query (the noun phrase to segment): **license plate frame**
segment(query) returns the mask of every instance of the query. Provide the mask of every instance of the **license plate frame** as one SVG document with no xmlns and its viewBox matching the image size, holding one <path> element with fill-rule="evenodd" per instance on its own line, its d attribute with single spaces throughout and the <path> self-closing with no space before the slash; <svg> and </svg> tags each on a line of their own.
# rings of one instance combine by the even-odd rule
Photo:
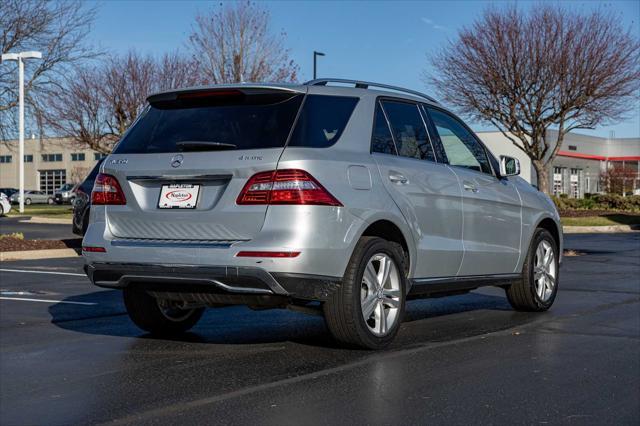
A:
<svg viewBox="0 0 640 426">
<path fill-rule="evenodd" d="M 201 184 L 163 184 L 161 187 L 157 207 L 159 209 L 195 209 L 199 198 Z"/>
</svg>

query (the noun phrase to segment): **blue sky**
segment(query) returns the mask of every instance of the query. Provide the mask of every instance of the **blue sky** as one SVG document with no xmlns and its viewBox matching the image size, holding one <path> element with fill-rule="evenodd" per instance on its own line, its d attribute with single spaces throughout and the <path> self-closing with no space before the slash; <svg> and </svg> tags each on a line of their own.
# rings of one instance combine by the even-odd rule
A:
<svg viewBox="0 0 640 426">
<path fill-rule="evenodd" d="M 318 61 L 318 76 L 350 78 L 382 82 L 430 92 L 420 78 L 428 64 L 428 55 L 455 36 L 458 29 L 471 24 L 491 2 L 475 1 L 441 1 L 407 2 L 368 1 L 352 2 L 325 1 L 272 1 L 259 3 L 270 9 L 274 30 L 287 32 L 285 44 L 290 48 L 291 57 L 300 65 L 302 81 L 312 78 L 312 50 L 318 50 L 327 54 Z M 170 50 L 183 48 L 197 12 L 210 9 L 221 2 L 191 1 L 113 1 L 98 1 L 99 12 L 91 34 L 93 41 L 109 51 L 124 52 L 130 49 L 157 54 Z M 640 37 L 640 1 L 571 1 L 560 3 L 573 9 L 588 11 L 598 7 L 618 13 L 625 28 L 631 28 L 636 37 Z M 640 137 L 640 103 L 624 122 L 580 133 L 607 136 L 610 130 L 614 130 L 617 137 Z M 521 1 L 517 3 L 526 8 L 535 6 L 536 2 Z M 476 124 L 474 129 L 483 130 L 487 128 Z M 492 2 L 500 6 L 507 2 Z"/>
</svg>

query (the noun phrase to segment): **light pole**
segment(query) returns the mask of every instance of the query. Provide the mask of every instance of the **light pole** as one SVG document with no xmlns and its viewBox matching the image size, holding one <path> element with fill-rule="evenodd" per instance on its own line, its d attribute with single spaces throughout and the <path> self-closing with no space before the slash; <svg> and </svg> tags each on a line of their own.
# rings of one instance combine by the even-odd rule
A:
<svg viewBox="0 0 640 426">
<path fill-rule="evenodd" d="M 316 79 L 317 73 L 317 56 L 325 56 L 325 54 L 321 52 L 314 51 L 313 54 L 313 79 Z"/>
<path fill-rule="evenodd" d="M 6 53 L 1 56 L 2 61 L 14 60 L 18 62 L 19 74 L 19 196 L 19 212 L 24 213 L 24 59 L 38 59 L 42 58 L 42 53 L 37 51 L 24 51 L 26 52 L 14 53 Z"/>
</svg>

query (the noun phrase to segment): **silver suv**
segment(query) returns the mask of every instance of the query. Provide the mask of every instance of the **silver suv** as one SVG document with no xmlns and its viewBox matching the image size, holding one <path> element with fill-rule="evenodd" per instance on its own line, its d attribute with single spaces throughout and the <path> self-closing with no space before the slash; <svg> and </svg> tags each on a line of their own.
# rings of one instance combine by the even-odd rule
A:
<svg viewBox="0 0 640 426">
<path fill-rule="evenodd" d="M 487 285 L 503 287 L 511 304 L 516 310 L 541 311 L 548 309 L 556 297 L 562 248 L 562 233 L 558 214 L 550 199 L 519 177 L 519 161 L 509 157 L 495 158 L 461 120 L 428 96 L 402 88 L 359 81 L 324 79 L 297 85 L 246 84 L 179 90 L 149 96 L 149 105 L 104 163 L 93 187 L 91 217 L 83 243 L 86 273 L 96 286 L 122 289 L 128 314 L 139 327 L 154 334 L 180 333 L 194 326 L 206 308 L 240 303 L 256 309 L 288 307 L 306 312 L 322 312 L 333 337 L 344 345 L 379 349 L 389 344 L 400 328 L 407 299 L 463 293 Z"/>
</svg>

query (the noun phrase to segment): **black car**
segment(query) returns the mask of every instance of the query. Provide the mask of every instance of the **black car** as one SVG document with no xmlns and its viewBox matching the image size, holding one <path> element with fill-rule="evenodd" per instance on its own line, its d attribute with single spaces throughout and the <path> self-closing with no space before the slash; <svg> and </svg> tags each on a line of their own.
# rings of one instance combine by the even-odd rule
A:
<svg viewBox="0 0 640 426">
<path fill-rule="evenodd" d="M 4 193 L 5 194 L 7 198 L 9 198 L 15 193 L 19 191 L 18 189 L 14 188 L 0 188 L 0 193 Z"/>
<path fill-rule="evenodd" d="M 75 199 L 73 203 L 73 212 L 72 233 L 83 236 L 85 233 L 88 225 L 91 203 L 91 194 L 94 182 L 104 158 L 101 158 L 96 164 L 89 174 L 84 180 L 75 190 Z"/>
</svg>

